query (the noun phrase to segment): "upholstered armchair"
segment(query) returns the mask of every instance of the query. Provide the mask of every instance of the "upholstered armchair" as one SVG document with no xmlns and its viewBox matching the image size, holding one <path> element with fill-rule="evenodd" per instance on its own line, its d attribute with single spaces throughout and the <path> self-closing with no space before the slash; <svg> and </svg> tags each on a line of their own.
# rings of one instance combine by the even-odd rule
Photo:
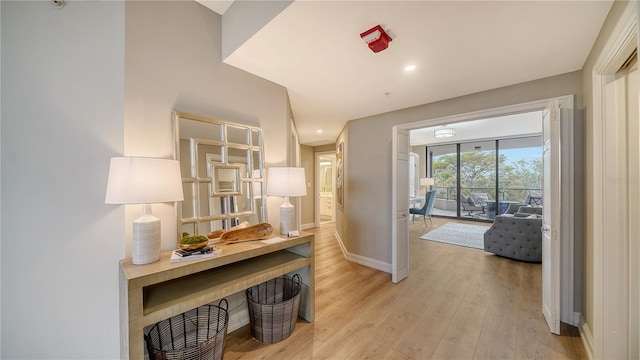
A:
<svg viewBox="0 0 640 360">
<path fill-rule="evenodd" d="M 432 225 L 431 213 L 435 202 L 437 191 L 436 189 L 426 192 L 425 197 L 425 205 L 421 208 L 410 208 L 409 210 L 412 215 L 412 222 L 416 215 L 422 215 L 424 223 L 427 228 L 426 217 L 428 217 Z"/>
<path fill-rule="evenodd" d="M 484 207 L 480 204 L 475 203 L 475 202 L 472 197 L 467 197 L 462 194 L 460 194 L 460 198 L 461 210 L 464 212 L 468 212 L 466 216 L 473 217 L 478 217 L 478 215 L 474 215 L 473 212 L 480 212 L 484 213 L 485 211 Z"/>
<path fill-rule="evenodd" d="M 484 234 L 484 250 L 495 254 L 501 256 L 517 260 L 529 262 L 541 262 L 542 256 L 542 235 L 541 231 L 542 223 L 542 217 L 536 214 L 532 214 L 527 217 L 511 216 L 506 216 L 502 215 L 496 216 L 494 223 Z M 540 209 L 538 208 L 527 208 L 530 209 Z"/>
</svg>

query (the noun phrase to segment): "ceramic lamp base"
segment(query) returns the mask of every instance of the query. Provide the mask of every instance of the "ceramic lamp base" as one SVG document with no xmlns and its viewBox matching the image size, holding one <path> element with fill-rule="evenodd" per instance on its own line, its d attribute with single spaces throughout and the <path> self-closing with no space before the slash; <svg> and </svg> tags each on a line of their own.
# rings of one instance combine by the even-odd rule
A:
<svg viewBox="0 0 640 360">
<path fill-rule="evenodd" d="M 294 206 L 288 202 L 288 197 L 280 207 L 280 233 L 283 234 L 288 235 L 289 231 L 296 230 L 295 221 L 294 210 Z"/>
<path fill-rule="evenodd" d="M 136 265 L 140 265 L 152 263 L 160 259 L 161 245 L 161 224 L 160 219 L 151 214 L 150 205 L 145 205 L 142 216 L 133 222 L 132 257 L 132 263 Z"/>
</svg>

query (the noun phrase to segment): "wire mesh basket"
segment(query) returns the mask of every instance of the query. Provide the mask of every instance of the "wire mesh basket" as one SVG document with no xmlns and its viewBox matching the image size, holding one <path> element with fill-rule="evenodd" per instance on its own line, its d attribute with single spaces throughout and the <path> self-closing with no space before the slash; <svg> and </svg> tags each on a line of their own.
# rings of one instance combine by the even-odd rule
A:
<svg viewBox="0 0 640 360">
<path fill-rule="evenodd" d="M 175 359 L 186 360 L 222 359 L 224 350 L 229 319 L 228 308 L 228 303 L 226 299 L 222 299 L 217 305 L 205 305 L 188 311 L 157 323 L 149 330 L 148 334 L 144 336 L 150 360 L 171 360 Z"/>
<path fill-rule="evenodd" d="M 281 341 L 289 337 L 295 328 L 300 302 L 301 279 L 299 274 L 296 274 L 292 277 L 285 276 L 276 278 L 252 287 L 246 290 L 246 294 L 250 320 L 251 335 L 257 340 L 263 343 L 273 343 Z"/>
</svg>

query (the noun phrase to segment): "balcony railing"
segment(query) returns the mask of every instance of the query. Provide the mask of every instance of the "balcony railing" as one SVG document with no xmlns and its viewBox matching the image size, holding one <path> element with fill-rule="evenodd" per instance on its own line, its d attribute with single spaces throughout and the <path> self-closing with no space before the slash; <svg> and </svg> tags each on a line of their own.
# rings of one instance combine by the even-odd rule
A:
<svg viewBox="0 0 640 360">
<path fill-rule="evenodd" d="M 436 201 L 434 205 L 434 214 L 444 216 L 448 216 L 457 217 L 457 198 L 456 193 L 458 189 L 454 186 L 442 187 L 434 186 L 433 189 L 437 190 L 436 197 Z M 530 196 L 541 196 L 542 192 L 540 188 L 511 188 L 505 187 L 499 189 L 499 201 L 503 202 L 499 208 L 500 214 L 506 211 L 507 203 L 515 202 L 522 203 Z M 465 218 L 483 220 L 490 220 L 496 217 L 496 208 L 487 202 L 483 202 L 477 205 L 483 209 L 479 210 L 473 213 L 461 211 L 461 217 Z M 462 194 L 468 197 L 473 193 L 483 193 L 488 195 L 490 201 L 496 201 L 494 194 L 495 192 L 495 187 L 461 187 Z"/>
<path fill-rule="evenodd" d="M 522 202 L 529 196 L 540 196 L 543 190 L 539 188 L 508 188 L 504 187 L 499 189 L 499 201 L 517 201 Z M 443 187 L 433 186 L 432 188 L 437 190 L 436 199 L 451 200 L 455 201 L 457 198 L 457 186 L 451 186 Z M 495 199 L 494 195 L 495 187 L 461 187 L 462 192 L 465 196 L 469 196 L 472 193 L 484 193 L 489 194 L 490 199 Z"/>
</svg>

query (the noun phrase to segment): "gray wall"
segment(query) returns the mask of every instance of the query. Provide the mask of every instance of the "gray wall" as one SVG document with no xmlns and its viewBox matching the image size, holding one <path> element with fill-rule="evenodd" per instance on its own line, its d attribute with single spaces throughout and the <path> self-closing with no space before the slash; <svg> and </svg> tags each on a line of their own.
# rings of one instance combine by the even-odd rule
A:
<svg viewBox="0 0 640 360">
<path fill-rule="evenodd" d="M 288 129 L 286 89 L 222 63 L 220 59 L 220 37 L 221 17 L 195 2 L 67 2 L 63 9 L 55 10 L 49 1 L 1 1 L 2 106 L 1 121 L 2 207 L 1 230 L 2 358 L 11 359 L 118 359 L 119 355 L 118 261 L 130 253 L 131 220 L 139 215 L 139 206 L 104 205 L 109 157 L 124 155 L 171 157 L 173 148 L 171 109 L 175 108 L 226 120 L 260 125 L 264 130 L 267 165 L 285 165 Z M 163 249 L 175 247 L 175 213 L 172 205 L 154 206 L 154 213 L 162 219 Z M 270 222 L 278 223 L 278 208 L 282 199 L 270 199 Z"/>
<path fill-rule="evenodd" d="M 346 207 L 338 212 L 337 231 L 348 251 L 363 257 L 391 264 L 391 136 L 391 128 L 396 125 L 510 105 L 570 94 L 576 94 L 576 108 L 582 108 L 582 79 L 580 71 L 556 76 L 474 94 L 361 119 L 349 121 L 346 128 L 347 186 Z"/>
<path fill-rule="evenodd" d="M 40 358 L 114 359 L 119 357 L 118 260 L 124 256 L 124 208 L 104 205 L 109 158 L 123 152 L 124 52 L 124 2 L 68 2 L 63 10 L 55 10 L 49 1 L 1 1 L 2 11 L 2 132 L 2 260 L 2 359 Z"/>
<path fill-rule="evenodd" d="M 225 13 L 222 22 L 223 31 L 222 52 L 222 58 L 225 59 L 264 26 L 291 4 L 293 0 L 248 1 L 246 1 L 248 0 L 234 2 Z"/>
</svg>

